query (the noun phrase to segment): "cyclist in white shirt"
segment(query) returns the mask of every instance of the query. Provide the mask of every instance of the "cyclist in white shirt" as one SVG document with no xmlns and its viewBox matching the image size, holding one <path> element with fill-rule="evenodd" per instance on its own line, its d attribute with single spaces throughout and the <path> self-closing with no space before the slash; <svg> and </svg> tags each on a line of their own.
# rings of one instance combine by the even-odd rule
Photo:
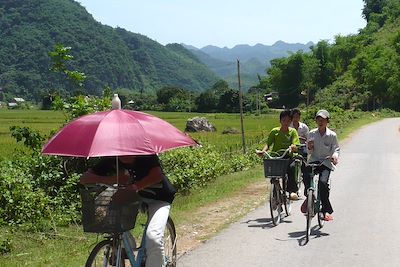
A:
<svg viewBox="0 0 400 267">
<path fill-rule="evenodd" d="M 291 127 L 296 129 L 298 133 L 300 141 L 301 144 L 305 144 L 308 136 L 309 131 L 309 127 L 304 123 L 300 121 L 301 117 L 301 112 L 298 108 L 294 108 L 293 110 L 292 108 L 292 114 L 293 118 L 292 122 L 290 126 Z"/>
<path fill-rule="evenodd" d="M 330 117 L 329 111 L 324 110 L 319 110 L 316 114 L 315 118 L 318 128 L 311 130 L 309 133 L 307 141 L 307 147 L 309 156 L 308 163 L 317 162 L 323 162 L 323 164 L 316 170 L 319 175 L 319 182 L 318 184 L 321 196 L 322 207 L 321 211 L 324 215 L 323 219 L 327 221 L 333 220 L 332 214 L 333 210 L 329 198 L 330 189 L 329 184 L 330 173 L 338 162 L 338 159 L 340 151 L 336 133 L 327 127 Z M 307 167 L 303 177 L 305 184 L 309 185 L 311 177 L 310 178 L 311 168 Z M 307 210 L 306 205 L 304 202 L 300 209 L 304 214 Z M 306 186 L 305 191 L 308 189 Z"/>
<path fill-rule="evenodd" d="M 300 109 L 296 108 L 295 108 L 291 110 L 292 116 L 293 117 L 292 122 L 289 127 L 295 128 L 298 132 L 299 138 L 301 144 L 305 144 L 309 133 L 309 127 L 304 123 L 300 121 L 301 117 L 301 113 Z M 300 147 L 298 150 L 299 154 L 305 159 L 307 159 L 307 151 L 306 147 Z M 301 172 L 303 173 L 306 171 L 304 162 L 301 166 Z M 299 198 L 300 194 L 300 191 L 297 192 Z M 305 183 L 304 186 L 306 187 Z M 303 182 L 304 184 L 304 179 Z"/>
</svg>

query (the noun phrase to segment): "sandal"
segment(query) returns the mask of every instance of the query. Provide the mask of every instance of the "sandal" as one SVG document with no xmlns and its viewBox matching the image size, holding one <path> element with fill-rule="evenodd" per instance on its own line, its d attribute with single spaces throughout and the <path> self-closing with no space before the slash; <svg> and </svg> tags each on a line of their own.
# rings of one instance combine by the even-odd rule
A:
<svg viewBox="0 0 400 267">
<path fill-rule="evenodd" d="M 301 208 L 301 212 L 305 214 L 307 213 L 307 199 L 302 203 Z"/>
<path fill-rule="evenodd" d="M 325 221 L 332 221 L 333 219 L 332 215 L 328 214 L 325 214 L 325 217 L 324 215 L 322 219 Z"/>
</svg>

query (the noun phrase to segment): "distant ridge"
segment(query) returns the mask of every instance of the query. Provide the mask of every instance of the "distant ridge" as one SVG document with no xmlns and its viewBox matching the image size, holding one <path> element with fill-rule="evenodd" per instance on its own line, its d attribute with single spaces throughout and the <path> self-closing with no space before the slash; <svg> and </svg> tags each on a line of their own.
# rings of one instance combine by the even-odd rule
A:
<svg viewBox="0 0 400 267">
<path fill-rule="evenodd" d="M 68 93 L 77 89 L 63 80 L 61 75 L 49 71 L 51 60 L 48 53 L 54 49 L 54 45 L 58 43 L 71 47 L 71 54 L 75 58 L 67 64 L 71 70 L 83 72 L 88 76 L 83 87 L 91 94 L 100 94 L 106 86 L 113 88 L 126 88 L 132 90 L 154 91 L 164 86 L 176 86 L 195 91 L 202 91 L 211 87 L 219 78 L 195 56 L 179 44 L 171 44 L 164 46 L 143 35 L 130 32 L 121 28 L 113 28 L 97 22 L 77 1 L 69 0 L 0 0 L 0 86 L 8 98 L 15 96 L 26 98 L 30 100 L 40 100 L 44 92 L 51 90 L 63 91 Z"/>
<path fill-rule="evenodd" d="M 280 40 L 271 45 L 265 45 L 258 43 L 252 46 L 245 44 L 239 44 L 231 48 L 208 45 L 201 48 L 185 44 L 180 44 L 197 56 L 201 62 L 202 62 L 222 78 L 228 80 L 232 86 L 238 86 L 236 80 L 237 73 L 236 60 L 239 59 L 242 67 L 241 72 L 246 78 L 244 86 L 249 87 L 252 85 L 257 84 L 258 80 L 257 75 L 265 76 L 266 72 L 266 68 L 270 66 L 270 60 L 277 58 L 289 56 L 289 53 L 296 52 L 300 50 L 306 52 L 310 50 L 310 46 L 314 45 L 313 41 L 305 44 L 297 43 L 287 43 Z"/>
</svg>

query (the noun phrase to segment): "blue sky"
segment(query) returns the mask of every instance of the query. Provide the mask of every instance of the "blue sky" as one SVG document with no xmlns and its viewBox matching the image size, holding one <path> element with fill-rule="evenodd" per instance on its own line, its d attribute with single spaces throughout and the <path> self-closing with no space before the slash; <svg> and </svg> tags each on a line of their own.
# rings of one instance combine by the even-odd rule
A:
<svg viewBox="0 0 400 267">
<path fill-rule="evenodd" d="M 170 43 L 183 43 L 195 46 L 199 48 L 209 45 L 232 47 L 238 44 L 245 44 L 254 45 L 258 43 L 266 45 L 271 45 L 279 40 L 291 43 L 306 43 L 310 41 L 317 42 L 321 40 L 333 40 L 335 35 L 342 35 L 355 34 L 367 24 L 361 15 L 364 1 L 360 0 L 233 0 L 229 1 L 215 0 L 204 0 L 200 1 L 184 0 L 78 0 L 98 22 L 114 27 L 118 26 L 133 32 L 142 34 L 164 45 Z"/>
</svg>

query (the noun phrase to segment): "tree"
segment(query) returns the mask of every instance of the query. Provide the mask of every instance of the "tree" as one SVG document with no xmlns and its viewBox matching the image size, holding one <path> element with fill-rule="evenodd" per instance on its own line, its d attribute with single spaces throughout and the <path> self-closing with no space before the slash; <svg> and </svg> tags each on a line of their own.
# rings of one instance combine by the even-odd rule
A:
<svg viewBox="0 0 400 267">
<path fill-rule="evenodd" d="M 302 80 L 300 84 L 300 92 L 301 96 L 305 98 L 304 101 L 307 107 L 311 102 L 312 102 L 316 93 L 319 88 L 316 83 L 319 65 L 319 61 L 310 53 L 303 55 L 302 76 Z"/>
<path fill-rule="evenodd" d="M 321 41 L 314 47 L 312 49 L 313 54 L 315 57 L 319 62 L 319 67 L 318 74 L 316 78 L 316 83 L 319 88 L 324 88 L 328 85 L 332 83 L 332 82 L 335 78 L 334 73 L 334 67 L 331 60 L 330 53 L 330 49 L 331 49 L 327 41 L 323 40 L 325 41 Z"/>
<path fill-rule="evenodd" d="M 159 90 L 156 92 L 157 98 L 157 102 L 161 104 L 168 104 L 169 100 L 173 98 L 185 98 L 185 100 L 188 96 L 188 92 L 185 90 L 179 87 L 169 86 L 165 87 L 163 87 Z"/>
<path fill-rule="evenodd" d="M 219 80 L 213 85 L 211 89 L 214 93 L 215 95 L 219 97 L 225 93 L 226 91 L 230 90 L 229 85 L 225 80 Z"/>
<path fill-rule="evenodd" d="M 212 112 L 216 111 L 217 106 L 218 102 L 218 99 L 215 93 L 211 90 L 207 90 L 199 95 L 196 99 L 195 102 L 197 106 L 197 111 L 200 112 Z"/>
<path fill-rule="evenodd" d="M 381 14 L 384 6 L 386 1 L 388 0 L 364 0 L 364 7 L 362 13 L 363 16 L 366 20 L 368 22 L 370 21 L 371 15 L 372 13 Z"/>
<path fill-rule="evenodd" d="M 293 54 L 287 58 L 283 58 L 275 59 L 271 61 L 271 68 L 267 71 L 272 89 L 278 92 L 279 96 L 278 104 L 287 107 L 294 107 L 298 106 L 300 100 L 301 88 L 301 84 L 303 75 L 302 70 L 302 66 L 304 62 L 302 52 L 298 52 Z"/>
<path fill-rule="evenodd" d="M 360 48 L 360 44 L 359 40 L 361 39 L 356 36 L 357 35 L 341 36 L 339 35 L 335 37 L 335 44 L 331 48 L 331 58 L 334 65 L 335 73 L 337 76 L 341 75 L 346 71 L 347 71 L 352 59 L 356 56 Z"/>
<path fill-rule="evenodd" d="M 49 56 L 51 57 L 53 65 L 50 69 L 52 71 L 64 74 L 68 80 L 76 86 L 76 89 L 80 90 L 82 88 L 84 80 L 86 79 L 86 75 L 84 73 L 73 70 L 72 71 L 67 69 L 67 62 L 73 59 L 73 55 L 70 55 L 71 47 L 66 47 L 61 44 L 56 44 L 53 51 L 49 52 Z"/>
<path fill-rule="evenodd" d="M 228 89 L 220 96 L 219 101 L 217 107 L 218 107 L 218 111 L 221 112 L 235 113 L 239 112 L 239 94 L 238 90 Z"/>
</svg>

